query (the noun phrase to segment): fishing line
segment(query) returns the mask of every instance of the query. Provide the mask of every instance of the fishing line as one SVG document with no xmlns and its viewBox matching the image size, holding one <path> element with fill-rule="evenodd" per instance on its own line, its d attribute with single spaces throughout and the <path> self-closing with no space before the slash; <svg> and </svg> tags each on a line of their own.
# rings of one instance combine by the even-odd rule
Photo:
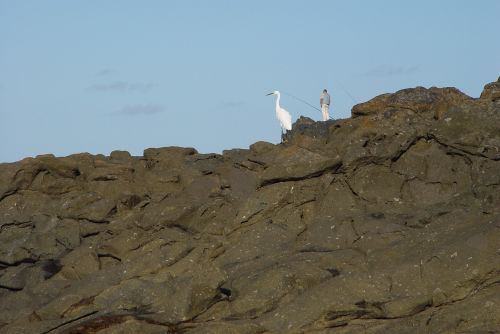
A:
<svg viewBox="0 0 500 334">
<path fill-rule="evenodd" d="M 338 83 L 338 84 L 342 90 L 347 94 L 345 95 L 348 95 L 355 104 L 356 104 L 360 103 L 344 88 L 342 84 Z"/>
<path fill-rule="evenodd" d="M 321 112 L 322 111 L 318 108 L 312 105 L 306 101 L 291 94 L 283 91 L 281 91 L 285 94 L 305 104 L 311 107 L 316 110 Z"/>
<path fill-rule="evenodd" d="M 303 103 L 316 110 L 320 112 L 323 112 L 318 108 L 316 107 L 304 100 L 289 93 L 282 91 L 284 94 L 289 96 Z M 358 104 L 359 103 L 356 98 L 353 97 L 341 83 L 337 82 L 338 85 L 345 94 L 351 99 L 354 104 Z M 329 119 L 333 119 L 333 118 L 329 116 Z"/>
<path fill-rule="evenodd" d="M 303 103 L 316 110 L 320 112 L 323 112 L 320 109 L 314 106 L 306 101 L 291 94 L 283 91 L 281 91 L 285 94 Z M 333 118 L 329 116 L 329 119 L 333 119 Z"/>
</svg>

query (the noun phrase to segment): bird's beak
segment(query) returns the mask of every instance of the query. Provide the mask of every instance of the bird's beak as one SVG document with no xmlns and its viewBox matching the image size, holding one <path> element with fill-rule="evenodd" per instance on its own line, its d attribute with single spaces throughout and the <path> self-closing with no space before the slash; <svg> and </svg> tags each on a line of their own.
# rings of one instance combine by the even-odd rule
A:
<svg viewBox="0 0 500 334">
<path fill-rule="evenodd" d="M 267 96 L 275 94 L 272 92 L 268 94 L 265 95 Z"/>
</svg>

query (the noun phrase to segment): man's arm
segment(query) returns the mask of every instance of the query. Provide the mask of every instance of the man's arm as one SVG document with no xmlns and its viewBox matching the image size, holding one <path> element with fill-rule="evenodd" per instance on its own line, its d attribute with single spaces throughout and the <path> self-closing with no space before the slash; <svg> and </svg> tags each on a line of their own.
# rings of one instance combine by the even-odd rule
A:
<svg viewBox="0 0 500 334">
<path fill-rule="evenodd" d="M 323 93 L 320 97 L 320 106 L 323 105 Z"/>
</svg>

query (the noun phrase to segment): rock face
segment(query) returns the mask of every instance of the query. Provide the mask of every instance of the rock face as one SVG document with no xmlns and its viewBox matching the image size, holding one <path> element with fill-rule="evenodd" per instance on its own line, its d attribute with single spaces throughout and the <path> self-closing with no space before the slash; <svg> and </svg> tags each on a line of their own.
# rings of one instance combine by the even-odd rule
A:
<svg viewBox="0 0 500 334">
<path fill-rule="evenodd" d="M 493 82 L 488 84 L 485 86 L 480 98 L 489 100 L 494 101 L 500 100 L 500 76 L 497 81 L 498 82 Z"/>
<path fill-rule="evenodd" d="M 244 333 L 494 333 L 500 328 L 500 109 L 497 83 L 487 85 L 480 99 L 473 99 L 453 88 L 415 88 L 384 95 L 353 108 L 353 119 L 319 122 L 301 117 L 287 135 L 286 144 L 255 143 L 248 149 L 229 150 L 219 154 L 200 154 L 192 148 L 169 147 L 145 150 L 143 157 L 132 157 L 124 151 L 113 151 L 109 157 L 81 154 L 60 158 L 48 155 L 0 165 L 0 333 Z"/>
</svg>

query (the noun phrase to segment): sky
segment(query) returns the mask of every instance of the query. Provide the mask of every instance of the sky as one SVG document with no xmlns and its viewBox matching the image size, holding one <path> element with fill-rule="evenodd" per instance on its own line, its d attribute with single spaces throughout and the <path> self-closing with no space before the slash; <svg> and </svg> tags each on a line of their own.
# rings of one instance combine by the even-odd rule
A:
<svg viewBox="0 0 500 334">
<path fill-rule="evenodd" d="M 478 97 L 486 83 L 496 81 L 500 74 L 500 34 L 498 28 L 500 0 L 429 0 L 413 1 L 307 0 L 248 1 L 220 0 L 118 1 L 106 0 L 0 0 L 0 162 L 13 162 L 30 156 L 51 153 L 59 157 L 82 152 L 109 155 L 112 150 L 125 150 L 140 156 L 145 148 L 171 146 L 194 147 L 201 153 L 220 152 L 226 149 L 245 148 L 259 140 L 275 143 L 280 142 L 280 128 L 274 112 L 274 96 L 265 96 L 274 89 L 286 92 L 318 107 L 320 93 L 325 87 L 332 96 L 331 115 L 334 119 L 349 117 L 353 104 L 364 102 L 380 94 L 418 86 L 456 87 L 472 97 Z M 287 95 L 282 95 L 281 105 L 291 113 L 293 122 L 302 115 L 319 121 L 322 113 Z"/>
</svg>

